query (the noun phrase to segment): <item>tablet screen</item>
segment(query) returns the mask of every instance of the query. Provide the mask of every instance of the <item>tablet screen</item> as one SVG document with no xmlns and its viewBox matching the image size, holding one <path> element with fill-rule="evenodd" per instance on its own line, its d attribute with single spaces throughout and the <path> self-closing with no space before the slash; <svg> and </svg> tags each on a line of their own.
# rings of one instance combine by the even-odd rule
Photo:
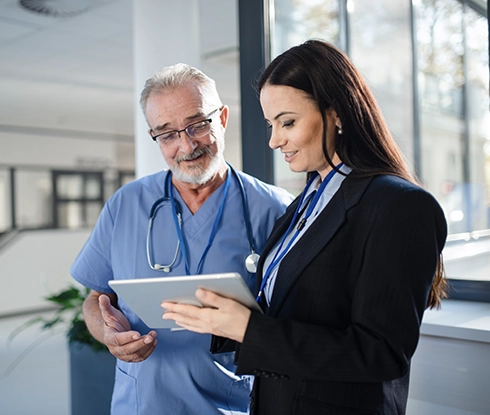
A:
<svg viewBox="0 0 490 415">
<path fill-rule="evenodd" d="M 159 305 L 164 301 L 177 302 L 202 306 L 194 292 L 199 288 L 204 288 L 226 297 L 234 299 L 252 309 L 261 310 L 250 290 L 239 273 L 220 273 L 218 274 L 209 274 L 186 276 L 118 280 L 109 281 L 110 286 L 116 293 L 138 316 L 149 328 L 179 328 L 173 320 L 162 320 L 164 309 Z"/>
</svg>

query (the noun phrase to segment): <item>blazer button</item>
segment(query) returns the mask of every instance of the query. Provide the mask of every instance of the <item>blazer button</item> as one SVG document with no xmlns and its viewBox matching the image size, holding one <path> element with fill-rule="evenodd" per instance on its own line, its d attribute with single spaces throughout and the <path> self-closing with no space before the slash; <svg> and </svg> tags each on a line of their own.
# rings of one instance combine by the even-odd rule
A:
<svg viewBox="0 0 490 415">
<path fill-rule="evenodd" d="M 261 374 L 263 377 L 268 378 L 270 377 L 270 373 L 265 371 L 262 371 Z"/>
<path fill-rule="evenodd" d="M 275 373 L 272 373 L 271 376 L 273 379 L 278 379 L 279 377 L 279 375 Z"/>
<path fill-rule="evenodd" d="M 282 374 L 279 376 L 280 379 L 287 380 L 289 379 L 289 376 Z"/>
<path fill-rule="evenodd" d="M 261 371 L 257 370 L 253 370 L 252 373 L 252 374 L 256 376 L 260 376 L 261 375 Z"/>
</svg>

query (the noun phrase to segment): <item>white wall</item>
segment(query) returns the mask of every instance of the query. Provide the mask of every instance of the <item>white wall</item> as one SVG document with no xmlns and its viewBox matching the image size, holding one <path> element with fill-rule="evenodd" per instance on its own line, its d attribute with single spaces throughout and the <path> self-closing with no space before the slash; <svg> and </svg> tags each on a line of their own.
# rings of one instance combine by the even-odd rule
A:
<svg viewBox="0 0 490 415">
<path fill-rule="evenodd" d="M 481 415 L 490 414 L 490 304 L 465 301 L 444 300 L 440 310 L 426 310 L 421 330 L 422 334 L 415 354 L 412 360 L 412 365 L 408 408 L 407 415 Z"/>
<path fill-rule="evenodd" d="M 56 294 L 74 281 L 70 276 L 69 269 L 75 258 L 90 234 L 89 230 L 70 231 L 66 230 L 23 231 L 10 242 L 0 250 L 0 317 L 3 315 L 24 312 L 52 305 L 45 301 L 44 297 Z"/>
</svg>

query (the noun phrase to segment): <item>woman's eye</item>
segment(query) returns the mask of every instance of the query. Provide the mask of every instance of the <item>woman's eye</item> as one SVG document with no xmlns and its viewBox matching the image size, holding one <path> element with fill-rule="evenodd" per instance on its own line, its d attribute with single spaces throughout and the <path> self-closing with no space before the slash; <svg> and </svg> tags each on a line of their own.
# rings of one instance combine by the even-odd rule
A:
<svg viewBox="0 0 490 415">
<path fill-rule="evenodd" d="M 291 127 L 294 125 L 294 120 L 292 120 L 290 121 L 284 122 L 282 126 L 284 127 L 282 128 L 286 128 Z"/>
</svg>

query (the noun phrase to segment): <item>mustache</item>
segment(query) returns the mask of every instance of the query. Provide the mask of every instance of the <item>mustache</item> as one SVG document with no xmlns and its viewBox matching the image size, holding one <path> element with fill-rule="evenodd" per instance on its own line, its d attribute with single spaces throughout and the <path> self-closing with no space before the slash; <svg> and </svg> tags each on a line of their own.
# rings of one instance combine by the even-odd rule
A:
<svg viewBox="0 0 490 415">
<path fill-rule="evenodd" d="M 198 148 L 196 149 L 191 153 L 174 159 L 176 163 L 179 163 L 183 161 L 187 161 L 195 159 L 204 154 L 212 155 L 211 154 L 211 150 L 207 147 L 203 147 L 205 148 Z"/>
</svg>

